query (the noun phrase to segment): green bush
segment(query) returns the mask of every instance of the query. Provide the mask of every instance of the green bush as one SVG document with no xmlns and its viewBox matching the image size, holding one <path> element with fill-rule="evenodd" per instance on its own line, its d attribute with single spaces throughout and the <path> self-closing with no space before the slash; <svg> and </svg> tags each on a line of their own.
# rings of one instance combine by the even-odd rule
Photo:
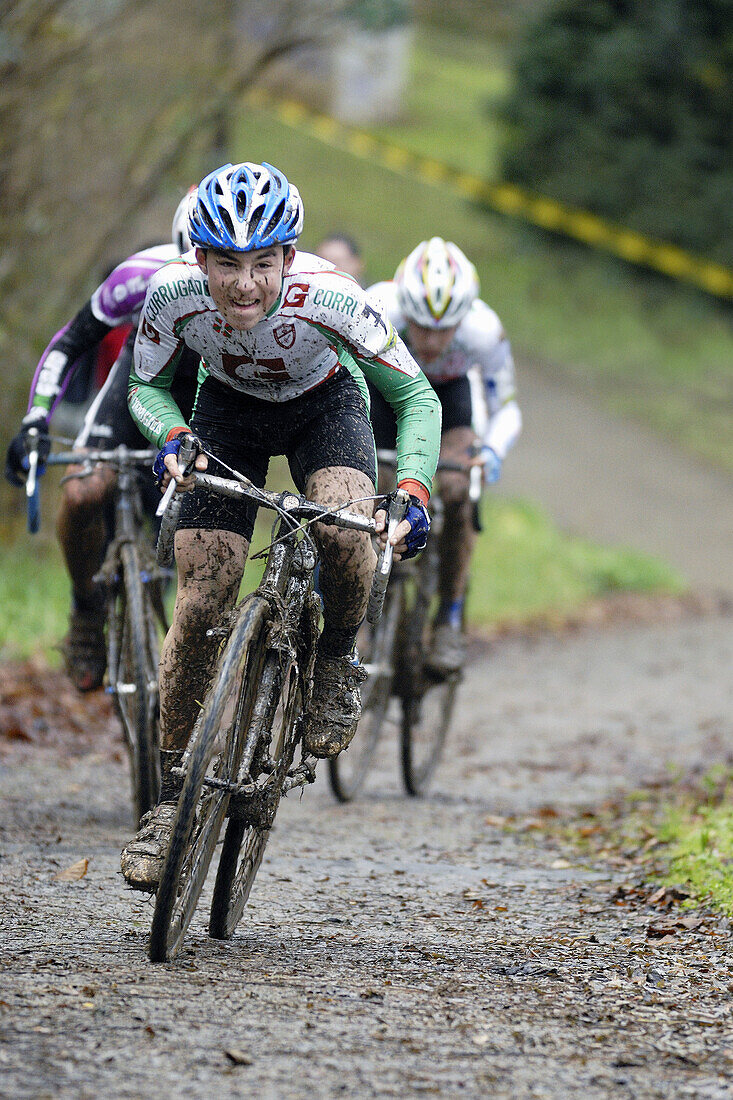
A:
<svg viewBox="0 0 733 1100">
<path fill-rule="evenodd" d="M 729 200 L 733 183 L 733 6 L 729 0 L 555 0 L 524 32 L 517 43 L 513 65 L 513 88 L 504 105 L 503 117 L 508 127 L 503 163 L 506 179 L 604 216 L 650 236 L 667 240 L 728 265 L 733 265 L 733 206 Z"/>
</svg>

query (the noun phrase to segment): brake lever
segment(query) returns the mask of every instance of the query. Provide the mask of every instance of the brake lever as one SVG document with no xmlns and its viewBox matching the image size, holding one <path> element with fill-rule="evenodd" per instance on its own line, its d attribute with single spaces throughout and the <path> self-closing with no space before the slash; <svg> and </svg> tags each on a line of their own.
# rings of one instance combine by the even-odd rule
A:
<svg viewBox="0 0 733 1100">
<path fill-rule="evenodd" d="M 178 463 L 183 469 L 186 476 L 189 474 L 197 456 L 197 449 L 191 437 L 185 437 L 181 440 L 181 444 L 178 453 Z M 166 489 L 156 510 L 156 517 L 162 517 L 166 511 L 176 491 L 177 483 L 172 477 Z"/>
<path fill-rule="evenodd" d="M 406 515 L 410 500 L 409 495 L 406 490 L 398 489 L 389 505 L 387 515 L 387 543 L 379 556 L 370 592 L 367 611 L 367 619 L 370 624 L 375 625 L 381 617 L 387 587 L 393 564 L 394 548 L 390 541 L 397 528 Z"/>
</svg>

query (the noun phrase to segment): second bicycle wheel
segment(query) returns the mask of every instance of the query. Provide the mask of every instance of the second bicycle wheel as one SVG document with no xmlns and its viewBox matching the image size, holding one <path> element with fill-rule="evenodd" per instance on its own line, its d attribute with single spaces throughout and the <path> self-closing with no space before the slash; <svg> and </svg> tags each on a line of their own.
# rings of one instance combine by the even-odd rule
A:
<svg viewBox="0 0 733 1100">
<path fill-rule="evenodd" d="M 375 627 L 364 622 L 356 643 L 368 677 L 361 691 L 362 713 L 354 739 L 348 749 L 329 760 L 329 781 L 334 794 L 341 803 L 351 801 L 360 791 L 373 760 L 387 714 L 394 675 L 394 645 L 401 607 L 401 588 L 394 575 L 387 591 L 382 615 Z"/>
<path fill-rule="evenodd" d="M 414 574 L 406 585 L 405 598 L 405 612 L 400 633 L 400 667 L 398 673 L 399 692 L 402 703 L 401 760 L 404 785 L 409 795 L 418 796 L 424 793 L 440 760 L 450 724 L 461 673 L 457 672 L 445 677 L 432 676 L 424 663 L 431 637 L 430 617 L 432 601 L 437 587 L 437 559 L 433 545 L 429 547 L 417 562 Z"/>
<path fill-rule="evenodd" d="M 260 663 L 254 677 L 259 689 L 248 699 L 248 709 L 242 707 L 239 717 L 251 754 L 251 763 L 243 760 L 242 771 L 247 766 L 251 792 L 242 796 L 237 805 L 233 805 L 225 836 L 215 884 L 208 931 L 213 938 L 227 939 L 232 936 L 241 918 L 263 856 L 288 772 L 292 764 L 297 740 L 297 722 L 302 710 L 302 695 L 298 662 L 281 649 L 271 649 Z"/>
<path fill-rule="evenodd" d="M 157 803 L 159 783 L 158 720 L 158 652 L 154 632 L 155 616 L 147 590 L 142 578 L 139 548 L 133 543 L 125 543 L 120 549 L 123 583 L 116 594 L 115 611 L 115 644 L 107 647 L 113 657 L 109 664 L 109 677 L 131 757 L 133 792 L 137 820 Z"/>
<path fill-rule="evenodd" d="M 243 748 L 241 715 L 250 708 L 252 695 L 256 692 L 270 607 L 262 598 L 250 596 L 242 605 L 210 690 L 187 752 L 186 772 L 170 843 L 157 893 L 148 952 L 152 961 L 167 961 L 178 952 L 200 896 L 229 803 L 232 786 L 237 780 Z"/>
<path fill-rule="evenodd" d="M 431 680 L 423 674 L 415 681 L 411 692 L 403 701 L 401 751 L 403 778 L 407 792 L 415 797 L 424 793 L 440 760 L 450 724 L 460 677 L 457 672 L 440 681 Z"/>
</svg>

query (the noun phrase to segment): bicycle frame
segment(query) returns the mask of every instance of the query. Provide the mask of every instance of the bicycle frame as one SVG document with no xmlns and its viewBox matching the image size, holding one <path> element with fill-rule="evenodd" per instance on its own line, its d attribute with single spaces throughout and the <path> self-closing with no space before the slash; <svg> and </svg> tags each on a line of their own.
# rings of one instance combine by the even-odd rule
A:
<svg viewBox="0 0 733 1100">
<path fill-rule="evenodd" d="M 114 528 L 102 563 L 94 581 L 104 595 L 106 609 L 107 691 L 113 698 L 131 758 L 136 813 L 139 818 L 157 801 L 159 773 L 157 726 L 158 722 L 158 629 L 168 630 L 161 594 L 161 583 L 165 576 L 155 563 L 151 541 L 142 531 L 145 516 L 139 483 L 140 468 L 149 468 L 156 452 L 148 450 L 132 450 L 122 445 L 111 450 L 71 451 L 48 456 L 48 465 L 69 465 L 82 467 L 67 474 L 65 480 L 93 475 L 95 462 L 115 471 L 116 477 L 114 492 Z"/>
</svg>

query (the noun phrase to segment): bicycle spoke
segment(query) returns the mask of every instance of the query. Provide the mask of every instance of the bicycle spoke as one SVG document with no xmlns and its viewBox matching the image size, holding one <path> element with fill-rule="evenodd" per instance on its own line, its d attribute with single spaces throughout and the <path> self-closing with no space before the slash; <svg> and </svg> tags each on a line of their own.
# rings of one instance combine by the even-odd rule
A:
<svg viewBox="0 0 733 1100">
<path fill-rule="evenodd" d="M 149 952 L 153 962 L 173 958 L 179 949 L 198 902 L 230 800 L 230 790 L 205 784 L 208 777 L 229 785 L 237 781 L 244 745 L 243 724 L 233 719 L 242 712 L 238 702 L 246 688 L 251 654 L 261 651 L 269 610 L 266 601 L 253 597 L 244 603 L 220 663 L 218 676 L 207 694 L 205 705 L 186 756 L 184 784 L 158 891 L 151 932 Z"/>
<path fill-rule="evenodd" d="M 285 781 L 292 763 L 296 744 L 296 723 L 303 704 L 297 664 L 280 652 L 271 650 L 265 659 L 258 690 L 252 698 L 249 711 L 240 713 L 240 721 L 249 723 L 249 735 L 253 733 L 253 725 L 259 726 L 260 743 L 269 741 L 267 759 L 260 753 L 259 765 L 267 767 L 256 776 L 250 772 L 255 789 L 249 797 L 233 800 L 232 817 L 227 827 L 214 890 L 209 926 L 210 936 L 217 938 L 230 938 L 240 920 L 262 859 Z M 256 770 L 253 760 L 252 771 Z"/>
</svg>

